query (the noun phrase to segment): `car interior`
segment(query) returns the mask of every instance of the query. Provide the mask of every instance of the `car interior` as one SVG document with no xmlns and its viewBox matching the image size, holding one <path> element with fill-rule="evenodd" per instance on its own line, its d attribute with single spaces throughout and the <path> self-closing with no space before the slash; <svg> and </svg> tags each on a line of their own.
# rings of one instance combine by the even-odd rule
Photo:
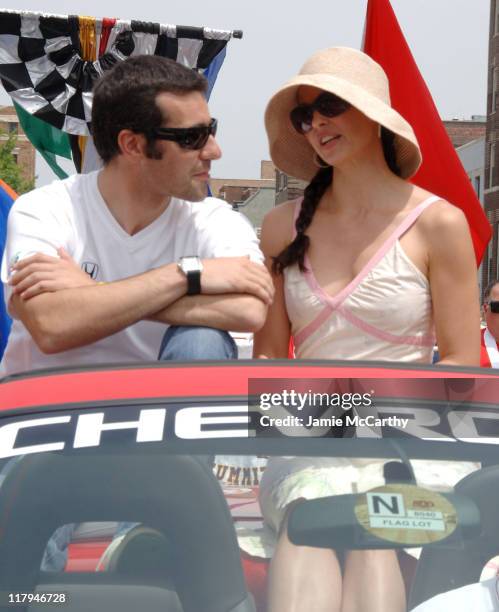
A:
<svg viewBox="0 0 499 612">
<path fill-rule="evenodd" d="M 246 487 L 235 480 L 222 488 L 205 456 L 166 454 L 153 446 L 127 454 L 117 446 L 108 450 L 82 449 L 75 453 L 30 453 L 14 461 L 0 486 L 0 592 L 39 593 L 66 593 L 65 609 L 71 612 L 82 612 L 90 609 L 125 612 L 141 610 L 171 612 L 264 612 L 269 561 L 243 553 L 238 543 L 234 522 L 261 524 L 256 487 Z M 458 530 L 444 541 L 422 546 L 418 559 L 410 555 L 409 542 L 390 543 L 368 534 L 355 519 L 354 508 L 359 494 L 332 496 L 305 501 L 294 508 L 288 523 L 288 535 L 297 544 L 345 550 L 367 548 L 397 548 L 408 593 L 408 611 L 440 593 L 478 581 L 487 562 L 499 553 L 499 465 L 490 465 L 470 473 L 444 494 L 456 508 Z M 105 524 L 110 526 L 104 539 L 105 556 L 82 571 L 71 570 L 69 559 L 65 571 L 40 570 L 47 543 L 59 527 L 72 523 L 80 525 Z M 410 461 L 406 459 L 386 461 L 382 474 L 387 484 L 416 484 Z M 17 608 L 23 610 L 61 610 L 60 603 L 31 602 Z M 128 522 L 133 525 L 122 536 L 112 538 L 118 521 Z M 3 601 L 0 609 L 13 609 Z"/>
</svg>

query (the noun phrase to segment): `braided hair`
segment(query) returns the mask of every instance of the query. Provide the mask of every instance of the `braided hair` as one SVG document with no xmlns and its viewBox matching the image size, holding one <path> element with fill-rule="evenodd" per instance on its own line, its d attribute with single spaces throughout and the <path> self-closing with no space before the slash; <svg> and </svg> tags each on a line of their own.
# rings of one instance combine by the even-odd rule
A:
<svg viewBox="0 0 499 612">
<path fill-rule="evenodd" d="M 325 168 L 320 168 L 304 191 L 304 196 L 300 211 L 295 223 L 296 235 L 293 241 L 277 256 L 273 258 L 272 268 L 274 273 L 281 274 L 285 268 L 297 262 L 301 271 L 305 271 L 304 257 L 309 247 L 310 237 L 304 233 L 312 222 L 313 216 L 321 198 L 332 180 L 333 172 L 333 168 L 329 166 Z"/>
<path fill-rule="evenodd" d="M 272 269 L 275 274 L 281 274 L 286 267 L 298 263 L 299 268 L 303 273 L 306 269 L 304 259 L 310 244 L 310 238 L 305 232 L 311 223 L 317 207 L 326 190 L 333 180 L 333 167 L 328 166 L 319 169 L 305 190 L 300 212 L 295 222 L 296 235 L 293 241 L 275 257 L 273 258 Z M 396 159 L 395 134 L 381 125 L 381 142 L 386 163 L 391 171 L 399 177 L 401 172 Z"/>
</svg>

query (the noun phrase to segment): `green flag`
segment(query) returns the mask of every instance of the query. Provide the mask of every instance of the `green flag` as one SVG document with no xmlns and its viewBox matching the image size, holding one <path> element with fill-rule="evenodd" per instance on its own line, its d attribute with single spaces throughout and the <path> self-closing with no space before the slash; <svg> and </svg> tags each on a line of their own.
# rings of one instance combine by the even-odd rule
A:
<svg viewBox="0 0 499 612">
<path fill-rule="evenodd" d="M 57 164 L 56 155 L 72 160 L 71 149 L 68 134 L 58 129 L 30 114 L 17 104 L 13 103 L 21 125 L 27 137 L 42 156 L 57 176 L 62 179 L 68 177 L 67 173 Z"/>
</svg>

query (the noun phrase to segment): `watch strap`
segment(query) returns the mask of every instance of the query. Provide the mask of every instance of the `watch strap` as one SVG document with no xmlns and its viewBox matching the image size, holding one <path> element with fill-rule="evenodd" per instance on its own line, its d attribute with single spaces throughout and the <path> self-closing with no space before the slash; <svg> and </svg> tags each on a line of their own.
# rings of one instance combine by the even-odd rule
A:
<svg viewBox="0 0 499 612">
<path fill-rule="evenodd" d="M 192 270 L 187 272 L 186 276 L 187 280 L 187 295 L 196 295 L 201 293 L 201 270 Z"/>
</svg>

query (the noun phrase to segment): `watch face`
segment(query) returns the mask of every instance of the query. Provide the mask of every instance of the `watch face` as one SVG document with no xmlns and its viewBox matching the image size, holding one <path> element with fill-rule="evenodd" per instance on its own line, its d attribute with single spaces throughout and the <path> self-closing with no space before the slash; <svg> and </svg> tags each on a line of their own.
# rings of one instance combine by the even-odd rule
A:
<svg viewBox="0 0 499 612">
<path fill-rule="evenodd" d="M 199 271 L 201 268 L 199 257 L 195 256 L 187 256 L 182 258 L 181 263 L 182 269 L 186 274 L 193 271 Z"/>
</svg>

